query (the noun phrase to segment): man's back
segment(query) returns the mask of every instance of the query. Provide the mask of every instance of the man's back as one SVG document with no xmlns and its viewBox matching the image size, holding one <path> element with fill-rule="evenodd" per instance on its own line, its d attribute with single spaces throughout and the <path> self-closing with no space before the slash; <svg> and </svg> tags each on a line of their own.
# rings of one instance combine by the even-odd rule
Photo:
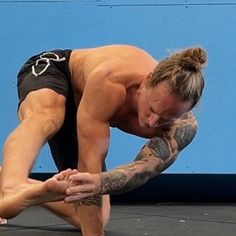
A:
<svg viewBox="0 0 236 236">
<path fill-rule="evenodd" d="M 70 69 L 72 77 L 72 81 L 78 88 L 81 93 L 87 80 L 91 74 L 97 71 L 103 71 L 104 74 L 112 74 L 113 79 L 127 86 L 134 80 L 138 80 L 140 76 L 141 77 L 145 76 L 153 70 L 157 64 L 157 61 L 146 52 L 143 50 L 133 46 L 123 45 L 110 45 L 112 46 L 107 46 L 95 48 L 81 49 L 73 50 L 70 59 Z"/>
</svg>

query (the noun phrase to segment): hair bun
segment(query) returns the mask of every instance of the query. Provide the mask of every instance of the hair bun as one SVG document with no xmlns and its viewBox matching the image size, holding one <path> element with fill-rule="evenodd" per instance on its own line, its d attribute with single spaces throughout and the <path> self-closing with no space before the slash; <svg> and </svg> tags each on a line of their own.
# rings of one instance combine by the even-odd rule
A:
<svg viewBox="0 0 236 236">
<path fill-rule="evenodd" d="M 183 51 L 179 54 L 179 63 L 182 68 L 187 70 L 196 71 L 200 70 L 205 66 L 207 59 L 207 55 L 205 51 L 201 48 L 199 47 L 192 47 L 194 48 L 190 48 Z"/>
</svg>

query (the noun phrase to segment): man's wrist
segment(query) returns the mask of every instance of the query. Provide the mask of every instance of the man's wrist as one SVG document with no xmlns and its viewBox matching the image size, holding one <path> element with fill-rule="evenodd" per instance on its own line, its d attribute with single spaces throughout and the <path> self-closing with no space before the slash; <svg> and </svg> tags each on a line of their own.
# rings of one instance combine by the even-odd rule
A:
<svg viewBox="0 0 236 236">
<path fill-rule="evenodd" d="M 99 174 L 94 174 L 94 176 L 96 180 L 96 186 L 97 192 L 96 190 L 97 194 L 96 195 L 100 196 L 105 193 L 103 193 L 102 182 L 102 178 L 104 173 L 97 173 Z"/>
</svg>

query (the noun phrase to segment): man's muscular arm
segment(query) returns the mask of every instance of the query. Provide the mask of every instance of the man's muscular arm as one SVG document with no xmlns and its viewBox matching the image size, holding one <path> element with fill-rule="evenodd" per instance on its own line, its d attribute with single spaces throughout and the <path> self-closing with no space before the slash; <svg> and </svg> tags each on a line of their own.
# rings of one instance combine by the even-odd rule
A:
<svg viewBox="0 0 236 236">
<path fill-rule="evenodd" d="M 102 167 L 108 150 L 110 138 L 110 130 L 109 121 L 114 114 L 125 100 L 126 92 L 125 87 L 115 81 L 113 74 L 106 70 L 106 67 L 97 67 L 88 77 L 86 80 L 86 84 L 84 88 L 82 98 L 81 98 L 77 113 L 77 128 L 79 153 L 78 162 L 79 162 L 78 169 L 81 172 L 88 172 L 93 174 L 102 172 Z M 101 196 L 91 196 L 94 198 L 84 199 L 78 203 L 78 216 L 80 220 L 82 232 L 84 236 L 96 235 L 103 236 L 103 226 Z"/>
<path fill-rule="evenodd" d="M 126 192 L 136 188 L 144 184 L 151 178 L 159 174 L 171 165 L 176 159 L 179 152 L 185 148 L 193 139 L 196 133 L 197 126 L 196 121 L 191 112 L 182 118 L 175 122 L 168 131 L 167 130 L 163 137 L 155 137 L 148 141 L 140 151 L 137 156 L 135 160 L 131 163 L 127 165 L 122 166 L 110 172 L 102 173 L 101 178 L 101 193 L 103 194 L 107 193 L 112 194 Z"/>
<path fill-rule="evenodd" d="M 65 199 L 66 202 L 71 202 L 83 199 L 87 197 L 94 196 L 101 194 L 116 194 L 130 191 L 146 183 L 151 178 L 159 174 L 170 166 L 176 159 L 179 152 L 185 148 L 193 139 L 196 133 L 197 127 L 197 123 L 192 113 L 191 112 L 175 122 L 164 134 L 162 137 L 155 137 L 148 141 L 140 151 L 135 159 L 132 163 L 122 166 L 111 171 L 93 175 L 86 173 L 80 173 L 76 172 L 70 177 L 73 182 L 78 183 L 66 191 L 68 195 Z"/>
<path fill-rule="evenodd" d="M 102 173 L 101 178 L 101 194 L 110 193 L 117 193 L 126 192 L 138 187 L 144 184 L 151 178 L 159 174 L 166 169 L 176 160 L 177 156 L 181 150 L 185 148 L 193 139 L 196 133 L 197 126 L 196 121 L 191 112 L 184 117 L 176 122 L 162 137 L 155 137 L 148 141 L 140 151 L 137 156 L 133 163 L 126 165 L 120 167 L 110 172 Z"/>
</svg>

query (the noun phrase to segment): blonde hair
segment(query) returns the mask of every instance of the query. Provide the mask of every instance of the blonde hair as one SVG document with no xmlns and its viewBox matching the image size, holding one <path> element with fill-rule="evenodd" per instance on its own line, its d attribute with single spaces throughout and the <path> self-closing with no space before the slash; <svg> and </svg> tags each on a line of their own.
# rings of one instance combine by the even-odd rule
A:
<svg viewBox="0 0 236 236">
<path fill-rule="evenodd" d="M 178 52 L 163 60 L 161 60 L 155 69 L 151 78 L 149 81 L 149 85 L 152 87 L 156 86 L 160 82 L 166 80 L 169 82 L 170 88 L 173 93 L 185 101 L 192 101 L 192 107 L 194 107 L 198 102 L 201 96 L 204 86 L 204 80 L 201 69 L 205 66 L 207 59 L 207 54 L 202 48 L 198 47 L 193 47 Z"/>
</svg>

